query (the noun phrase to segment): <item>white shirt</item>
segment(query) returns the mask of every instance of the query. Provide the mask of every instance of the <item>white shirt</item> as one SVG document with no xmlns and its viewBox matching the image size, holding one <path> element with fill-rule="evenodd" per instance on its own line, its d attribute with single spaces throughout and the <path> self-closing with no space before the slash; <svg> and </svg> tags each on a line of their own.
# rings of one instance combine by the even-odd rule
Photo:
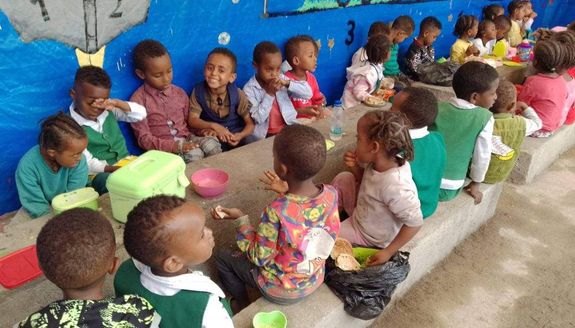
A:
<svg viewBox="0 0 575 328">
<path fill-rule="evenodd" d="M 205 292 L 210 294 L 208 302 L 202 320 L 202 328 L 209 328 L 211 327 L 218 328 L 234 327 L 232 320 L 227 311 L 219 299 L 226 296 L 219 286 L 212 281 L 209 277 L 204 276 L 202 272 L 196 271 L 172 277 L 165 277 L 154 275 L 149 267 L 134 259 L 132 259 L 137 269 L 141 272 L 140 281 L 144 287 L 153 293 L 163 296 L 172 296 L 183 290 Z"/>
<path fill-rule="evenodd" d="M 351 66 L 364 65 L 368 63 L 368 59 L 367 54 L 364 47 L 361 47 L 356 51 L 352 57 L 352 59 Z"/>
<path fill-rule="evenodd" d="M 127 102 L 130 107 L 130 112 L 125 112 L 119 109 L 115 108 L 111 111 L 118 121 L 122 121 L 130 123 L 143 120 L 147 115 L 145 107 L 133 102 Z M 74 108 L 73 102 L 69 107 L 69 111 L 72 118 L 81 126 L 86 126 L 91 128 L 100 133 L 102 133 L 105 120 L 109 114 L 110 111 L 104 111 L 95 121 L 89 120 L 78 114 Z M 87 149 L 83 151 L 87 161 L 89 172 L 91 174 L 95 174 L 103 172 L 108 163 L 104 160 L 96 159 Z"/>
<path fill-rule="evenodd" d="M 477 38 L 472 41 L 472 42 L 478 49 L 480 53 L 479 52 L 479 56 L 489 55 L 492 54 L 494 45 L 498 41 L 496 40 L 497 39 L 489 40 L 484 46 L 482 38 Z"/>
<path fill-rule="evenodd" d="M 532 107 L 528 107 L 522 112 L 522 116 L 525 120 L 526 124 L 526 134 L 524 135 L 528 136 L 541 129 L 542 127 L 542 122 L 538 115 Z"/>
</svg>

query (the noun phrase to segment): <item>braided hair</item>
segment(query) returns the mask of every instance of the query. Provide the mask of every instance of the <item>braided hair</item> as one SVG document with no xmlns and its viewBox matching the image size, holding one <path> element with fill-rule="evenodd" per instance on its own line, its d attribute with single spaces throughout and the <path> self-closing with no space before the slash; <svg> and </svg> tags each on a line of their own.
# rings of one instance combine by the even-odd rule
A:
<svg viewBox="0 0 575 328">
<path fill-rule="evenodd" d="M 71 138 L 80 139 L 88 138 L 84 129 L 71 117 L 59 111 L 59 113 L 48 117 L 41 122 L 41 129 L 38 141 L 41 149 L 53 149 L 59 152 L 64 150 L 64 145 L 66 145 L 66 140 Z"/>
<path fill-rule="evenodd" d="M 374 110 L 365 114 L 362 118 L 367 121 L 367 135 L 369 140 L 378 142 L 385 152 L 396 159 L 398 165 L 402 166 L 407 161 L 413 160 L 414 156 L 413 144 L 409 132 L 410 123 L 406 116 L 402 113 L 391 112 L 380 110 Z"/>
<path fill-rule="evenodd" d="M 541 73 L 560 73 L 564 66 L 566 61 L 566 56 L 567 50 L 559 41 L 549 39 L 537 42 L 534 49 L 534 58 L 533 65 L 536 70 Z"/>
<path fill-rule="evenodd" d="M 564 70 L 569 69 L 575 66 L 575 31 L 568 30 L 561 32 L 555 33 L 551 36 L 551 40 L 555 40 L 563 45 L 565 52 L 565 60 L 564 64 L 562 68 Z"/>
<path fill-rule="evenodd" d="M 453 33 L 456 37 L 460 38 L 465 35 L 467 34 L 467 32 L 473 28 L 475 24 L 478 24 L 478 20 L 475 16 L 471 15 L 460 15 L 455 25 Z"/>
</svg>

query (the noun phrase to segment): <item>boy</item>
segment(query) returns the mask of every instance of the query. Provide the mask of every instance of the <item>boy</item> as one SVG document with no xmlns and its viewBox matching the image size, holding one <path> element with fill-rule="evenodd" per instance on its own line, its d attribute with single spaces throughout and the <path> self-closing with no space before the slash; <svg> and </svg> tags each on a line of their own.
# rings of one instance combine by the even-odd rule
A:
<svg viewBox="0 0 575 328">
<path fill-rule="evenodd" d="M 390 29 L 386 23 L 379 21 L 375 21 L 377 22 L 372 23 L 368 32 L 368 39 L 374 36 L 379 35 L 383 35 L 388 36 L 390 33 Z M 368 64 L 368 60 L 366 52 L 364 47 L 359 48 L 354 54 L 352 58 L 352 62 L 350 66 L 354 66 Z"/>
<path fill-rule="evenodd" d="M 493 54 L 499 57 L 506 57 L 509 48 L 509 44 L 507 40 L 509 32 L 511 28 L 511 19 L 506 16 L 497 16 L 494 20 L 496 31 L 496 42 L 493 48 Z"/>
<path fill-rule="evenodd" d="M 205 216 L 203 210 L 197 205 L 175 196 L 160 195 L 143 200 L 129 213 L 124 232 L 124 242 L 126 250 L 131 257 L 122 264 L 115 277 L 114 286 L 117 295 L 134 294 L 147 298 L 162 317 L 161 327 L 171 328 L 186 327 L 233 327 L 224 293 L 210 278 L 197 271 L 191 271 L 190 267 L 203 263 L 211 257 L 214 244 L 214 239 L 211 230 L 205 226 Z"/>
<path fill-rule="evenodd" d="M 508 34 L 508 40 L 511 47 L 515 47 L 521 43 L 525 34 L 523 27 L 523 20 L 525 16 L 525 9 L 527 6 L 527 2 L 517 1 L 511 1 L 508 6 L 509 17 L 511 21 L 511 26 L 510 30 Z"/>
<path fill-rule="evenodd" d="M 137 122 L 146 118 L 146 109 L 138 104 L 110 98 L 111 81 L 109 76 L 102 68 L 94 66 L 85 66 L 79 68 L 76 73 L 73 87 L 70 91 L 70 95 L 73 101 L 69 109 L 71 117 L 85 130 L 88 137 L 88 146 L 84 153 L 86 157 L 90 174 L 95 175 L 89 184 L 100 194 L 107 193 L 106 181 L 110 173 L 118 169 L 117 162 L 129 155 L 123 135 L 116 121 Z"/>
<path fill-rule="evenodd" d="M 329 255 L 339 232 L 339 218 L 337 202 L 337 191 L 331 185 L 314 185 L 313 178 L 324 167 L 326 156 L 324 137 L 316 130 L 310 127 L 301 125 L 292 125 L 284 128 L 274 140 L 273 151 L 275 173 L 267 171 L 265 181 L 270 189 L 278 192 L 279 196 L 266 207 L 256 229 L 251 225 L 248 217 L 239 210 L 222 208 L 224 219 L 234 219 L 238 232 L 237 245 L 244 254 L 228 251 L 217 252 L 215 257 L 220 279 L 226 289 L 238 303 L 240 310 L 249 304 L 245 285 L 258 289 L 267 300 L 280 304 L 293 304 L 314 292 L 323 282 L 325 260 Z M 220 218 L 213 209 L 211 215 L 215 218 Z"/>
<path fill-rule="evenodd" d="M 246 83 L 243 89 L 251 103 L 252 107 L 250 111 L 251 116 L 255 122 L 256 126 L 252 137 L 257 140 L 278 134 L 285 126 L 297 123 L 296 117 L 297 113 L 290 100 L 290 95 L 302 99 L 311 99 L 313 94 L 309 84 L 305 81 L 291 81 L 281 74 L 281 68 L 282 58 L 280 50 L 276 45 L 268 41 L 263 41 L 256 45 L 253 54 L 253 65 L 256 70 L 256 74 Z"/>
<path fill-rule="evenodd" d="M 253 133 L 255 126 L 250 114 L 251 104 L 244 92 L 235 85 L 237 61 L 236 56 L 229 50 L 225 48 L 216 48 L 209 53 L 204 68 L 204 74 L 205 80 L 197 84 L 194 88 L 189 99 L 190 106 L 189 125 L 193 128 L 202 130 L 205 135 L 216 136 L 223 144 L 224 150 L 228 150 L 240 145 L 250 143 L 248 137 Z"/>
<path fill-rule="evenodd" d="M 436 118 L 438 105 L 437 100 L 433 93 L 427 89 L 423 88 L 408 87 L 404 89 L 394 97 L 394 101 L 392 105 L 391 111 L 402 112 L 408 118 L 411 123 L 409 133 L 413 142 L 414 154 L 414 160 L 410 162 L 413 179 L 417 188 L 418 193 L 418 197 L 421 203 L 421 208 L 424 219 L 432 215 L 438 206 L 440 187 L 445 168 L 446 156 L 445 143 L 443 137 L 440 133 L 434 131 L 428 132 L 428 126 L 432 125 Z"/>
<path fill-rule="evenodd" d="M 476 205 L 482 201 L 482 194 L 479 190 L 479 186 L 484 179 L 489 163 L 492 147 L 491 143 L 494 120 L 491 113 L 485 108 L 491 108 L 497 97 L 496 92 L 499 82 L 499 77 L 497 71 L 489 65 L 474 61 L 463 64 L 454 75 L 453 82 L 453 87 L 456 97 L 447 102 L 440 102 L 435 123 L 431 126 L 431 130 L 440 132 L 444 136 L 447 154 L 445 172 L 442 180 L 439 201 L 447 201 L 455 198 L 463 187 L 468 171 L 471 182 L 465 189 L 474 199 Z"/>
<path fill-rule="evenodd" d="M 298 113 L 297 118 L 321 118 L 321 107 L 326 99 L 320 91 L 319 86 L 315 77 L 312 73 L 316 70 L 317 64 L 316 46 L 312 38 L 308 36 L 302 35 L 290 38 L 285 45 L 285 52 L 286 58 L 292 69 L 284 74 L 291 80 L 296 81 L 306 81 L 312 90 L 313 95 L 311 99 L 302 99 L 292 96 L 290 98 L 294 107 Z"/>
<path fill-rule="evenodd" d="M 49 220 L 41 230 L 37 238 L 37 252 L 39 264 L 46 278 L 62 290 L 63 299 L 52 303 L 30 316 L 19 324 L 19 327 L 158 327 L 160 319 L 147 300 L 138 296 L 130 295 L 104 298 L 103 287 L 106 275 L 113 275 L 118 267 L 118 257 L 115 256 L 116 246 L 113 229 L 109 221 L 96 211 L 83 208 L 76 208 L 64 212 Z"/>
<path fill-rule="evenodd" d="M 542 128 L 542 122 L 534 109 L 521 102 L 516 102 L 516 89 L 512 82 L 506 81 L 501 81 L 497 89 L 497 99 L 490 110 L 493 114 L 494 120 L 494 126 L 492 144 L 493 144 L 490 163 L 484 182 L 492 184 L 505 181 L 511 171 L 514 167 L 520 152 L 520 149 L 525 137 Z M 514 116 L 516 109 L 520 111 L 522 116 Z"/>
<path fill-rule="evenodd" d="M 199 160 L 205 157 L 221 153 L 221 146 L 217 139 L 210 137 L 204 138 L 193 135 L 188 128 L 187 123 L 189 111 L 189 103 L 186 91 L 172 84 L 173 70 L 170 56 L 166 48 L 156 40 L 144 40 L 137 44 L 133 52 L 133 58 L 136 75 L 145 83 L 132 94 L 131 101 L 143 105 L 147 111 L 147 119 L 131 124 L 140 147 L 146 150 L 154 149 L 177 154 L 187 163 Z"/>
<path fill-rule="evenodd" d="M 412 35 L 414 31 L 415 25 L 414 20 L 409 16 L 398 16 L 393 22 L 390 30 L 389 37 L 390 41 L 392 41 L 392 46 L 390 52 L 390 59 L 384 63 L 384 75 L 387 77 L 393 77 L 396 82 L 401 82 L 400 71 L 398 61 L 398 54 L 399 44 Z"/>
<path fill-rule="evenodd" d="M 405 74 L 412 79 L 418 81 L 419 79 L 418 69 L 420 65 L 430 64 L 435 62 L 435 53 L 433 44 L 437 38 L 441 33 L 442 26 L 439 20 L 432 16 L 430 16 L 425 18 L 421 21 L 419 34 L 413 41 L 408 50 L 405 60 Z"/>
</svg>

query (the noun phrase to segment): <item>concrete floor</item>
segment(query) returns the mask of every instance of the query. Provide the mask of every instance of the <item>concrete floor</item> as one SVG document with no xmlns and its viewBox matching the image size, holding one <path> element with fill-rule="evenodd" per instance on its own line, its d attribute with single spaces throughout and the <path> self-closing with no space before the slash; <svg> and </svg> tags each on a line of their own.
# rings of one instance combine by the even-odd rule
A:
<svg viewBox="0 0 575 328">
<path fill-rule="evenodd" d="M 556 163 L 529 185 L 506 184 L 495 217 L 455 249 L 451 255 L 416 285 L 402 298 L 388 308 L 372 327 L 575 327 L 575 250 L 574 246 L 575 228 L 575 148 L 561 156 Z"/>
</svg>

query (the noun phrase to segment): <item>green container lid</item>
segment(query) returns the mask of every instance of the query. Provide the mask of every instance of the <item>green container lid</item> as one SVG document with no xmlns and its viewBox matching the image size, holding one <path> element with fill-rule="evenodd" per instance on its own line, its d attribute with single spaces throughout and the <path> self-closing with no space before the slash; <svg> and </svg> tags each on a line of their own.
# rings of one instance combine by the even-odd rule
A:
<svg viewBox="0 0 575 328">
<path fill-rule="evenodd" d="M 287 319 L 284 313 L 278 310 L 270 312 L 260 312 L 255 315 L 252 321 L 254 328 L 287 328 Z"/>
<path fill-rule="evenodd" d="M 94 189 L 90 187 L 86 187 L 69 192 L 60 194 L 53 198 L 52 202 L 52 206 L 56 215 L 57 214 L 70 209 L 80 207 L 89 208 L 94 210 L 98 210 L 99 206 L 98 201 L 99 195 Z"/>
</svg>

